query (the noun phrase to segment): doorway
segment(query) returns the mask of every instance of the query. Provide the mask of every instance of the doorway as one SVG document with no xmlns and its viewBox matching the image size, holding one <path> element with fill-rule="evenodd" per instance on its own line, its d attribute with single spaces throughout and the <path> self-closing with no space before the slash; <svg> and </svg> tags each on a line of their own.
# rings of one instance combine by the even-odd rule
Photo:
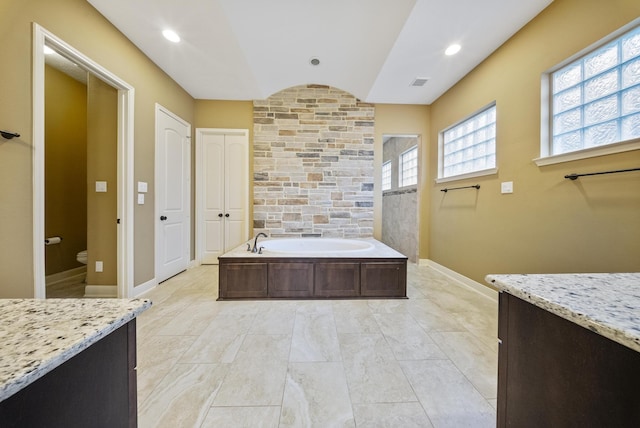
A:
<svg viewBox="0 0 640 428">
<path fill-rule="evenodd" d="M 117 165 L 115 175 L 110 188 L 117 202 L 113 213 L 107 220 L 115 229 L 115 257 L 109 263 L 113 269 L 115 284 L 106 286 L 100 285 L 95 286 L 94 296 L 130 297 L 133 293 L 133 206 L 131 202 L 133 198 L 133 88 L 129 85 L 39 25 L 34 23 L 33 52 L 33 117 L 34 125 L 33 138 L 34 142 L 33 193 L 33 235 L 34 297 L 39 298 L 46 298 L 45 227 L 45 148 L 45 64 L 44 53 L 45 45 L 51 48 L 96 79 L 116 92 L 115 96 L 117 107 L 114 134 L 116 138 L 116 144 L 113 150 Z M 95 270 L 99 270 L 99 264 L 95 263 Z"/>
<path fill-rule="evenodd" d="M 228 251 L 240 245 L 249 238 L 249 132 L 245 129 L 232 129 L 198 128 L 196 132 L 196 157 L 197 161 L 196 172 L 196 258 L 203 264 L 218 264 L 218 257 Z"/>
<path fill-rule="evenodd" d="M 420 137 L 416 135 L 383 135 L 382 200 L 382 242 L 403 254 L 412 262 L 417 262 L 419 245 L 419 179 L 421 175 L 420 154 Z"/>
</svg>

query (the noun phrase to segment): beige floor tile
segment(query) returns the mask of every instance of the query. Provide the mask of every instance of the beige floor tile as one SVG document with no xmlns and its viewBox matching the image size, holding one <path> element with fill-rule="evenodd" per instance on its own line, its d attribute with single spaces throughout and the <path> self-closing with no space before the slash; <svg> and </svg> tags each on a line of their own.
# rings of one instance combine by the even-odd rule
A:
<svg viewBox="0 0 640 428">
<path fill-rule="evenodd" d="M 138 346 L 137 353 L 137 383 L 138 399 L 140 403 L 145 400 L 153 390 L 171 370 L 174 365 L 193 343 L 195 337 L 189 336 L 154 336 L 148 341 Z"/>
<path fill-rule="evenodd" d="M 268 310 L 257 312 L 251 328 L 249 330 L 249 334 L 282 334 L 291 335 L 293 331 L 293 328 L 296 312 L 295 306 L 286 306 L 288 307 L 277 306 Z"/>
<path fill-rule="evenodd" d="M 145 295 L 155 304 L 138 319 L 138 379 L 141 426 L 219 426 L 224 427 L 327 426 L 420 427 L 495 426 L 494 362 L 497 357 L 497 303 L 430 268 L 409 264 L 408 269 L 409 299 L 250 301 L 218 301 L 218 266 L 200 266 L 173 277 Z"/>
<path fill-rule="evenodd" d="M 427 332 L 436 331 L 465 331 L 465 327 L 458 319 L 451 316 L 451 313 L 446 311 L 429 299 L 415 299 L 408 303 L 408 311 L 413 317 L 421 328 Z"/>
<path fill-rule="evenodd" d="M 280 427 L 315 427 L 319 428 L 332 427 L 355 427 L 345 374 L 341 362 L 322 362 L 320 363 L 290 363 L 282 405 L 282 411 L 280 421 Z"/>
<path fill-rule="evenodd" d="M 265 361 L 288 361 L 291 344 L 291 335 L 261 335 L 247 334 L 238 352 L 234 361 L 250 361 L 259 364 Z"/>
<path fill-rule="evenodd" d="M 354 362 L 358 363 L 369 362 L 376 362 L 395 361 L 395 357 L 384 335 L 380 334 L 342 334 L 338 335 L 342 357 L 345 362 Z"/>
<path fill-rule="evenodd" d="M 287 369 L 287 362 L 282 360 L 264 361 L 259 364 L 252 360 L 239 360 L 231 364 L 227 375 L 213 402 L 213 406 L 268 406 L 281 405 Z"/>
<path fill-rule="evenodd" d="M 179 361 L 183 363 L 232 363 L 243 341 L 255 318 L 255 314 L 251 313 L 246 315 L 233 313 L 220 313 L 214 319 L 196 340 Z"/>
<path fill-rule="evenodd" d="M 228 365 L 210 365 L 176 364 L 155 389 L 149 399 L 145 400 L 139 409 L 139 416 L 138 421 L 141 428 L 172 427 L 198 427 L 203 422 L 217 391 L 221 384 L 228 369 Z"/>
<path fill-rule="evenodd" d="M 338 341 L 336 327 L 331 306 L 303 304 L 296 313 L 291 348 L 290 361 L 295 362 L 307 362 L 340 361 L 341 357 Z"/>
<path fill-rule="evenodd" d="M 261 406 L 259 407 L 212 407 L 209 411 L 205 420 L 200 428 L 278 428 L 281 406 Z"/>
<path fill-rule="evenodd" d="M 398 362 L 394 360 L 389 361 L 375 362 L 353 361 L 344 363 L 345 372 L 348 383 L 351 401 L 353 404 L 368 403 L 392 403 L 418 401 Z"/>
<path fill-rule="evenodd" d="M 445 355 L 428 335 L 417 323 L 413 317 L 407 313 L 399 313 L 395 314 L 375 314 L 375 317 L 397 360 L 409 360 L 442 359 L 447 357 Z"/>
<path fill-rule="evenodd" d="M 357 428 L 429 428 L 433 427 L 422 406 L 418 402 L 412 403 L 388 403 L 366 404 L 354 404 L 353 409 Z"/>
<path fill-rule="evenodd" d="M 434 427 L 471 427 L 476 428 L 495 427 L 496 421 L 495 409 L 482 396 L 450 360 L 427 360 L 423 361 L 400 361 L 403 370 Z"/>
<path fill-rule="evenodd" d="M 334 301 L 333 310 L 336 326 L 337 333 L 379 333 L 380 329 L 367 302 L 362 300 L 350 301 L 351 300 Z"/>
<path fill-rule="evenodd" d="M 467 377 L 481 394 L 487 399 L 492 399 L 497 397 L 497 354 L 470 333 L 450 332 L 448 333 L 431 333 L 430 335 L 433 339 L 462 373 Z"/>
<path fill-rule="evenodd" d="M 167 323 L 156 331 L 155 334 L 160 335 L 183 335 L 198 336 L 206 329 L 218 312 L 218 307 L 215 302 L 209 302 L 205 301 L 203 302 L 195 303 L 188 306 L 181 312 L 174 317 Z"/>
</svg>

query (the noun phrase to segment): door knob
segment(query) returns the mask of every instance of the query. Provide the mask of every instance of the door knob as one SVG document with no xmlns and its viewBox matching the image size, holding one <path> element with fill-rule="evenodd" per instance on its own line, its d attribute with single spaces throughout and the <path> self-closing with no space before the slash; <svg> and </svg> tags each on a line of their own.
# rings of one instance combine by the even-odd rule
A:
<svg viewBox="0 0 640 428">
<path fill-rule="evenodd" d="M 163 215 L 161 217 L 160 215 L 160 220 L 163 221 L 167 220 L 167 217 Z"/>
<path fill-rule="evenodd" d="M 218 217 L 222 218 L 220 217 L 223 217 L 223 215 L 224 214 L 220 213 L 219 212 Z"/>
<path fill-rule="evenodd" d="M 226 217 L 228 218 L 230 215 L 229 213 L 226 213 L 225 216 Z"/>
</svg>

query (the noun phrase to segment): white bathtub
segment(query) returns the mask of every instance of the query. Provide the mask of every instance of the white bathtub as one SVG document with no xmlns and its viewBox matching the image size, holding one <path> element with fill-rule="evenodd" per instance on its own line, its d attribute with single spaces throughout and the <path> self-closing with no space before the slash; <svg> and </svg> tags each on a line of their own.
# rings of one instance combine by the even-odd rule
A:
<svg viewBox="0 0 640 428">
<path fill-rule="evenodd" d="M 259 247 L 264 247 L 263 254 L 269 253 L 309 255 L 328 255 L 345 256 L 351 254 L 359 254 L 368 252 L 374 249 L 374 245 L 370 242 L 352 239 L 322 238 L 277 238 L 257 242 Z"/>
</svg>

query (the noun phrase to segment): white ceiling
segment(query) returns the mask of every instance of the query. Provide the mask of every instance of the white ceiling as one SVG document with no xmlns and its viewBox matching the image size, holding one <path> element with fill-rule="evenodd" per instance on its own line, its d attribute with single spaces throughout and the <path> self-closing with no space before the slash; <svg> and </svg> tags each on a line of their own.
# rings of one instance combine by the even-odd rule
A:
<svg viewBox="0 0 640 428">
<path fill-rule="evenodd" d="M 285 88 L 307 83 L 326 84 L 346 91 L 365 101 L 375 103 L 430 104 L 476 66 L 549 4 L 553 0 L 181 0 L 87 0 L 162 69 L 196 99 L 248 100 L 263 99 Z M 172 28 L 183 40 L 175 45 L 160 35 L 165 28 Z M 460 54 L 447 58 L 443 52 L 453 42 L 463 45 Z M 423 87 L 414 87 L 410 84 L 418 77 L 430 79 Z M 318 57 L 322 63 L 316 67 L 309 64 L 311 57 Z"/>
</svg>

